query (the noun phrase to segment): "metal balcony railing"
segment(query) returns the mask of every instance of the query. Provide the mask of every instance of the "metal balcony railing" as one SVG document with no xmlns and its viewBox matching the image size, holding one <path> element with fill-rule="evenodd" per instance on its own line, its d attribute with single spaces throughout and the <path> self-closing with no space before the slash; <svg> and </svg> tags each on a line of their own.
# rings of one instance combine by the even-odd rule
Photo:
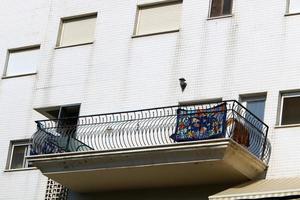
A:
<svg viewBox="0 0 300 200">
<path fill-rule="evenodd" d="M 271 146 L 267 136 L 268 130 L 268 126 L 238 102 L 233 100 L 210 104 L 182 106 L 174 106 L 140 110 L 125 112 L 111 113 L 78 117 L 76 125 L 73 118 L 56 119 L 36 121 L 37 125 L 37 131 L 33 136 L 32 155 L 65 152 L 86 151 L 93 150 L 109 150 L 129 148 L 138 148 L 170 144 L 183 141 L 204 140 L 202 141 L 220 138 L 231 138 L 246 148 L 255 156 L 266 163 L 269 161 Z M 198 126 L 199 130 L 194 131 Z"/>
</svg>

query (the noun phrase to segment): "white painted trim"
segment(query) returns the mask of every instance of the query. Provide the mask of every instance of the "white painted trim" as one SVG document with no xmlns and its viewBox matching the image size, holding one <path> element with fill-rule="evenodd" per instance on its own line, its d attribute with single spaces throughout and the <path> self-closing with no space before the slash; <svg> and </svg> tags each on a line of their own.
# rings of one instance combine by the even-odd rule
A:
<svg viewBox="0 0 300 200">
<path fill-rule="evenodd" d="M 289 11 L 290 4 L 290 0 L 286 0 L 286 14 L 290 14 Z"/>
<path fill-rule="evenodd" d="M 224 15 L 213 17 L 208 17 L 207 20 L 215 20 L 225 18 L 230 18 L 234 16 L 233 14 L 227 14 L 229 15 Z"/>
<path fill-rule="evenodd" d="M 144 37 L 148 36 L 161 35 L 162 34 L 175 33 L 180 31 L 180 29 L 176 29 L 168 31 L 156 32 L 144 34 L 134 35 L 133 34 L 132 38 Z"/>
<path fill-rule="evenodd" d="M 283 125 L 278 125 L 273 128 L 279 129 L 282 128 L 293 128 L 300 127 L 300 124 L 299 123 L 297 124 Z"/>
<path fill-rule="evenodd" d="M 27 167 L 29 168 L 25 168 L 11 169 L 6 169 L 2 172 L 16 172 L 27 171 L 32 170 L 36 170 L 39 168 L 33 167 Z"/>
<path fill-rule="evenodd" d="M 298 92 L 292 92 L 290 93 L 281 93 L 280 109 L 279 122 L 279 126 L 285 126 L 287 125 L 282 125 L 282 115 L 283 109 L 284 99 L 287 98 L 300 97 L 300 93 Z M 287 124 L 290 125 L 297 125 L 295 124 Z"/>
<path fill-rule="evenodd" d="M 91 45 L 95 42 L 93 41 L 91 42 L 81 43 L 72 45 L 58 46 L 53 49 L 59 49 L 68 48 L 80 46 Z"/>
<path fill-rule="evenodd" d="M 7 170 L 16 170 L 11 168 L 15 147 L 25 146 L 24 156 L 23 154 L 24 159 L 22 164 L 22 168 L 20 169 L 26 168 L 26 167 L 28 163 L 27 159 L 25 158 L 28 156 L 29 156 L 30 151 L 29 147 L 30 143 L 28 142 L 20 142 L 14 141 L 11 143 L 10 154 L 10 158 L 8 168 Z"/>
</svg>

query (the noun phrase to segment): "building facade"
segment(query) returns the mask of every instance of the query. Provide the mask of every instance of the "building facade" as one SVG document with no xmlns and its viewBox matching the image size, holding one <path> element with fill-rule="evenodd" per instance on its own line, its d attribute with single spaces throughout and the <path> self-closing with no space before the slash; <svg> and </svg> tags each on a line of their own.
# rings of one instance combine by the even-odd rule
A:
<svg viewBox="0 0 300 200">
<path fill-rule="evenodd" d="M 3 0 L 0 9 L 0 70 L 2 74 L 0 81 L 0 165 L 0 199 L 20 199 L 24 200 L 57 199 L 64 193 L 67 199 L 207 199 L 246 198 L 284 197 L 293 198 L 300 194 L 299 168 L 300 122 L 300 71 L 298 66 L 300 62 L 300 42 L 298 34 L 300 22 L 300 6 L 297 0 L 241 1 L 233 0 L 128 0 L 124 1 L 92 0 L 29 0 L 25 1 Z M 74 141 L 75 150 L 53 154 L 43 154 L 32 149 L 32 136 L 37 133 L 44 138 L 38 141 L 45 143 L 45 139 L 34 121 L 50 119 L 55 131 L 50 133 L 55 136 L 63 135 L 66 126 L 77 126 L 67 133 L 75 137 L 79 126 L 78 116 L 112 113 L 103 116 L 115 117 L 118 113 L 155 112 L 160 108 L 178 110 L 180 106 L 201 105 L 219 105 L 219 102 L 235 103 L 239 106 L 233 112 L 239 113 L 243 120 L 239 121 L 251 133 L 244 123 L 248 123 L 263 135 L 258 141 L 258 153 L 253 153 L 251 141 L 247 148 L 230 139 L 211 138 L 207 140 L 179 143 L 163 138 L 159 145 L 135 145 L 139 139 L 130 143 L 130 136 L 119 134 L 117 139 L 109 136 L 110 145 L 105 149 L 100 136 L 79 140 L 91 148 L 78 152 L 79 145 Z M 262 197 L 255 193 L 259 189 L 254 189 L 251 197 L 242 195 L 251 189 L 235 193 L 231 190 L 235 185 L 256 180 L 264 182 L 265 187 L 271 185 L 274 191 L 262 190 L 259 194 L 269 194 Z M 90 122 L 93 118 L 81 118 L 84 125 L 104 123 L 100 115 L 99 121 Z M 117 148 L 112 141 L 118 141 L 125 137 L 126 148 Z M 217 150 L 226 145 L 224 157 L 216 158 Z M 207 161 L 201 154 L 212 160 L 225 160 L 226 165 Z M 142 144 L 157 137 L 151 134 Z M 90 134 L 102 134 L 88 129 L 83 129 Z M 53 119 L 69 118 L 77 120 L 58 121 Z M 59 195 L 50 195 L 53 186 Z M 270 160 L 263 158 L 264 154 L 270 154 Z M 177 175 L 167 177 L 168 171 Z M 82 173 L 90 171 L 100 172 L 94 174 Z M 144 118 L 135 117 L 142 123 Z M 209 179 L 216 173 L 215 180 Z M 141 150 L 144 154 L 134 154 Z M 266 150 L 267 143 L 272 147 Z M 53 179 L 60 184 L 53 182 L 47 178 Z M 200 174 L 209 174 L 205 178 Z M 155 128 L 156 122 L 150 125 Z M 287 188 L 278 187 L 284 184 Z M 114 130 L 106 127 L 106 131 Z M 133 126 L 140 128 L 138 123 Z"/>
</svg>

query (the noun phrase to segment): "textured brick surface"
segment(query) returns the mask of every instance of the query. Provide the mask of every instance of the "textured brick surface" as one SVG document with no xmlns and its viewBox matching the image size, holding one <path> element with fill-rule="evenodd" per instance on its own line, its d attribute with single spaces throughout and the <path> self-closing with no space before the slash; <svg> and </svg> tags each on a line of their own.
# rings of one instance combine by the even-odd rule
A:
<svg viewBox="0 0 300 200">
<path fill-rule="evenodd" d="M 7 49 L 36 44 L 41 44 L 41 54 L 37 75 L 0 80 L 0 169 L 0 186 L 0 199 L 43 199 L 47 180 L 36 171 L 16 172 L 7 173 L 3 171 L 6 163 L 9 140 L 27 138 L 31 136 L 35 129 L 34 120 L 43 118 L 33 109 L 66 104 L 81 103 L 81 115 L 136 109 L 176 104 L 180 101 L 200 100 L 213 98 L 238 99 L 240 94 L 267 92 L 265 122 L 270 125 L 270 139 L 272 143 L 272 156 L 267 177 L 292 176 L 299 175 L 300 156 L 299 149 L 300 141 L 299 128 L 290 128 L 274 129 L 277 117 L 279 95 L 280 91 L 300 89 L 300 42 L 299 38 L 300 26 L 300 15 L 284 17 L 286 2 L 282 0 L 270 0 L 266 1 L 256 0 L 234 0 L 233 17 L 213 20 L 207 20 L 209 1 L 183 0 L 182 23 L 180 32 L 139 38 L 132 38 L 136 13 L 136 5 L 154 1 L 150 0 L 28 0 L 24 1 L 12 0 L 2 0 L 0 10 L 0 73 L 4 70 Z M 93 44 L 69 48 L 55 49 L 60 18 L 94 12 L 98 12 L 95 40 Z M 182 77 L 186 78 L 188 85 L 185 92 L 181 94 L 178 79 Z"/>
</svg>

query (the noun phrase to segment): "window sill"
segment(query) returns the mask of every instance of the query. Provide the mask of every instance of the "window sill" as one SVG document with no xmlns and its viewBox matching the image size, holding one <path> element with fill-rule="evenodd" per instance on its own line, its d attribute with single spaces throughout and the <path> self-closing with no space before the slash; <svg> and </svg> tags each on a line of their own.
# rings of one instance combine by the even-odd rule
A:
<svg viewBox="0 0 300 200">
<path fill-rule="evenodd" d="M 2 79 L 17 78 L 17 77 L 30 76 L 35 75 L 38 73 L 36 72 L 32 73 L 22 74 L 17 75 L 3 76 Z"/>
<path fill-rule="evenodd" d="M 213 20 L 225 18 L 230 18 L 234 16 L 231 14 L 229 15 L 224 15 L 213 17 L 208 17 L 207 20 Z"/>
<path fill-rule="evenodd" d="M 292 124 L 288 125 L 277 125 L 273 128 L 279 129 L 280 128 L 287 128 L 300 127 L 300 124 Z"/>
<path fill-rule="evenodd" d="M 175 30 L 166 31 L 151 33 L 146 34 L 132 35 L 132 38 L 144 37 L 148 36 L 152 36 L 156 35 L 165 34 L 178 32 L 181 30 L 179 29 L 173 29 Z"/>
<path fill-rule="evenodd" d="M 11 169 L 7 169 L 3 171 L 5 172 L 13 172 L 24 171 L 33 170 L 37 170 L 37 168 L 35 167 L 27 167 L 29 168 L 25 168 Z"/>
<path fill-rule="evenodd" d="M 60 46 L 55 47 L 55 49 L 60 49 L 74 47 L 80 46 L 89 45 L 93 44 L 95 42 L 86 42 L 88 43 L 84 43 L 76 44 L 72 45 Z"/>
<path fill-rule="evenodd" d="M 296 12 L 298 13 L 287 13 L 283 16 L 289 16 L 300 15 L 300 12 Z"/>
</svg>

